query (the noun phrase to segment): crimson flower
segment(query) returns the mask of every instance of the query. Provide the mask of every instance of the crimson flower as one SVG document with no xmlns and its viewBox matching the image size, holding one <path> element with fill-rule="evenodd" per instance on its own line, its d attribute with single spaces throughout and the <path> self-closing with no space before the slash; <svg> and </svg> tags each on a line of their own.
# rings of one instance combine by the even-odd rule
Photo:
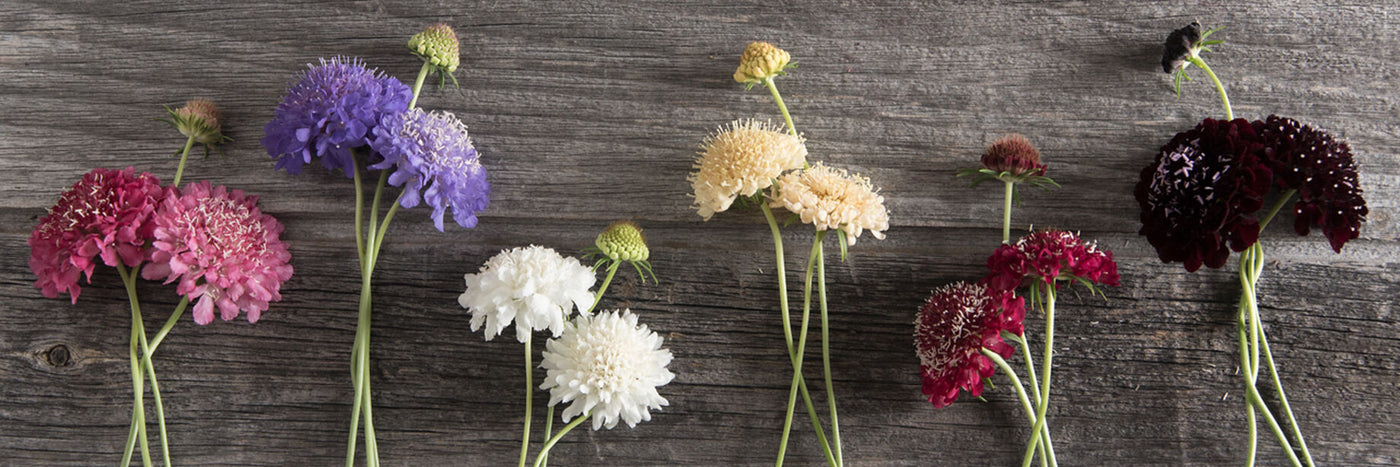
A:
<svg viewBox="0 0 1400 467">
<path fill-rule="evenodd" d="M 1012 292 L 993 290 L 981 284 L 974 284 L 960 281 L 937 289 L 921 308 L 915 323 L 914 343 L 921 363 L 922 391 L 936 408 L 946 407 L 956 400 L 960 390 L 966 390 L 974 396 L 981 396 L 984 379 L 994 374 L 993 361 L 981 353 L 984 348 L 1009 359 L 1015 350 L 1001 339 L 1001 331 L 1007 331 L 1020 336 L 1023 332 L 1024 298 L 1016 297 Z"/>
<path fill-rule="evenodd" d="M 1295 219 L 1294 230 L 1298 235 L 1307 236 L 1313 226 L 1320 226 L 1334 251 L 1339 252 L 1347 241 L 1358 238 L 1360 225 L 1369 213 L 1359 184 L 1356 165 L 1348 145 L 1333 138 L 1330 134 L 1300 123 L 1293 119 L 1272 115 L 1263 121 L 1255 121 L 1252 125 L 1265 142 L 1263 154 L 1274 175 L 1274 181 L 1280 188 L 1296 190 L 1301 198 L 1294 206 Z"/>
<path fill-rule="evenodd" d="M 60 293 L 67 292 L 75 304 L 81 290 L 77 280 L 84 273 L 90 283 L 96 263 L 93 258 L 100 256 L 102 263 L 112 267 L 122 263 L 133 268 L 146 258 L 146 242 L 151 238 L 154 227 L 152 218 L 156 205 L 166 196 L 157 178 L 148 173 L 135 174 L 134 169 L 130 167 L 123 170 L 94 169 L 60 196 L 59 200 L 40 220 L 27 242 L 31 249 L 30 267 L 37 277 L 35 284 L 47 298 L 56 298 Z"/>
<path fill-rule="evenodd" d="M 1000 246 L 987 260 L 989 274 L 982 282 L 996 290 L 1011 291 L 1020 286 L 1027 280 L 1040 279 L 1050 286 L 1057 279 L 1081 279 L 1098 284 L 1118 286 L 1120 278 L 1111 252 L 1099 249 L 1094 242 L 1085 242 L 1074 233 L 1057 230 L 1045 230 L 1027 235 L 1015 243 Z"/>
<path fill-rule="evenodd" d="M 1138 234 L 1145 235 L 1163 262 L 1182 261 L 1188 271 L 1195 271 L 1203 264 L 1214 269 L 1223 266 L 1232 251 L 1242 251 L 1258 240 L 1259 222 L 1254 214 L 1261 208 L 1272 181 L 1271 171 L 1258 156 L 1264 148 L 1264 141 L 1249 122 L 1243 119 L 1228 121 L 1206 119 L 1193 129 L 1177 134 L 1142 171 L 1134 193 L 1141 209 L 1141 228 Z"/>
<path fill-rule="evenodd" d="M 257 197 L 247 196 L 240 190 L 229 190 L 222 186 L 212 188 L 207 181 L 187 185 L 165 199 L 155 217 L 154 246 L 151 263 L 141 272 L 144 278 L 153 280 L 164 279 L 167 284 L 178 280 L 177 292 L 196 302 L 193 311 L 195 321 L 202 325 L 212 322 L 214 306 L 218 307 L 222 320 L 229 321 L 245 310 L 249 323 L 256 322 L 271 301 L 280 301 L 280 285 L 292 275 L 289 250 L 279 237 L 284 228 L 274 217 L 264 214 L 256 207 Z"/>
</svg>

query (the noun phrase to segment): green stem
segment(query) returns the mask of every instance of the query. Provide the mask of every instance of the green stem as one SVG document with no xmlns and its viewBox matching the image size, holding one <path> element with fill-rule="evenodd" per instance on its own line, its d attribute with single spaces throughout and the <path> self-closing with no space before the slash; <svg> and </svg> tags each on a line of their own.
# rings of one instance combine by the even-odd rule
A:
<svg viewBox="0 0 1400 467">
<path fill-rule="evenodd" d="M 1044 304 L 1046 326 L 1043 361 L 1042 375 L 1041 399 L 1037 408 L 1036 421 L 1030 433 L 1039 433 L 1046 428 L 1046 416 L 1051 394 L 1050 390 L 1052 366 L 1055 300 L 1055 285 L 1037 282 L 1034 287 L 1045 287 Z M 1029 467 L 1041 436 L 1031 436 L 1023 458 L 1022 467 Z"/>
<path fill-rule="evenodd" d="M 189 136 L 184 146 L 180 158 L 172 185 L 173 187 L 177 188 L 179 187 L 183 172 L 186 165 L 187 157 L 195 140 L 193 136 Z"/>
<path fill-rule="evenodd" d="M 118 263 L 117 269 L 126 288 L 129 300 L 132 316 L 132 326 L 129 353 L 134 395 L 133 416 L 137 434 L 140 441 L 140 449 L 144 467 L 152 467 L 144 410 L 144 379 L 141 370 L 143 366 L 139 354 L 140 343 L 143 333 L 140 321 L 140 312 L 139 301 L 135 292 L 133 276 L 122 263 Z M 128 454 L 124 463 L 130 462 Z"/>
<path fill-rule="evenodd" d="M 1034 364 L 1034 359 L 1029 348 L 1030 347 L 1023 334 L 1019 346 L 1023 356 L 1025 368 L 1028 374 L 1029 384 L 1029 392 L 1037 406 L 1040 404 L 1041 398 L 1037 374 Z M 1043 438 L 1042 442 L 1048 450 L 1048 465 L 1057 465 L 1057 462 L 1051 441 L 1048 425 L 1044 425 L 1041 434 Z"/>
<path fill-rule="evenodd" d="M 365 239 L 362 231 L 363 227 L 362 210 L 363 212 L 363 191 L 361 177 L 358 162 L 352 159 L 352 166 L 354 185 L 355 202 L 354 223 L 354 229 L 358 258 L 360 262 L 360 267 L 363 268 L 365 263 Z"/>
<path fill-rule="evenodd" d="M 805 379 L 802 374 L 802 369 L 806 343 L 809 332 L 813 275 L 815 261 L 820 255 L 822 241 L 825 237 L 826 231 L 818 231 L 805 270 L 805 279 L 803 291 L 803 307 L 795 353 L 793 360 L 794 373 L 789 396 L 787 419 L 791 420 L 799 387 L 805 384 Z M 839 466 L 819 420 L 813 407 L 809 413 L 812 421 L 814 430 L 818 434 L 828 465 Z M 781 452 L 776 464 L 781 466 L 782 460 Z M 782 447 L 786 447 L 786 439 L 782 439 Z M 784 435 L 791 431 L 784 429 Z"/>
<path fill-rule="evenodd" d="M 791 323 L 785 267 L 785 258 L 780 229 L 770 207 L 765 203 L 761 203 L 760 207 L 765 216 L 771 231 L 774 243 L 776 266 L 776 274 L 778 279 L 779 297 L 784 336 L 791 363 L 796 369 L 798 358 L 791 329 Z M 797 378 L 797 388 L 803 399 L 819 439 L 825 450 L 829 451 L 829 446 L 817 415 L 804 379 Z M 777 465 L 781 465 L 786 453 L 787 443 L 789 438 L 795 403 L 790 396 L 780 443 Z"/>
<path fill-rule="evenodd" d="M 134 319 L 139 331 L 138 335 L 142 353 L 142 366 L 146 374 L 150 379 L 152 394 L 155 402 L 160 436 L 163 463 L 167 467 L 171 466 L 171 459 L 168 442 L 168 436 L 163 411 L 163 404 L 158 382 L 151 358 L 153 350 L 147 342 L 144 321 L 139 311 L 139 304 L 132 302 L 137 311 L 134 312 Z M 125 277 L 127 290 L 130 297 L 136 297 L 135 287 L 136 275 L 138 267 Z"/>
<path fill-rule="evenodd" d="M 1010 219 L 1011 219 L 1012 202 L 1014 194 L 1014 189 L 1015 183 L 1011 181 L 1004 181 L 1005 187 L 1003 225 L 1003 244 L 1009 244 Z"/>
<path fill-rule="evenodd" d="M 1278 201 L 1273 205 L 1265 217 L 1261 220 L 1259 229 L 1261 233 L 1287 203 L 1296 192 L 1295 188 L 1285 191 Z"/>
<path fill-rule="evenodd" d="M 553 427 L 553 418 L 555 410 L 555 406 L 549 406 L 547 413 L 547 418 L 545 428 L 545 439 L 551 438 L 553 433 L 552 429 Z M 548 453 L 544 452 L 539 455 L 540 461 L 542 465 L 547 465 L 548 461 Z"/>
<path fill-rule="evenodd" d="M 521 467 L 525 467 L 528 457 L 528 453 L 532 415 L 533 401 L 533 361 L 531 346 L 531 338 L 527 338 L 524 343 L 525 355 L 525 379 L 526 385 L 525 412 L 521 450 L 518 465 Z"/>
<path fill-rule="evenodd" d="M 1260 326 L 1261 343 L 1263 347 L 1264 361 L 1268 366 L 1274 387 L 1279 397 L 1282 408 L 1287 417 L 1286 421 L 1289 425 L 1293 435 L 1303 455 L 1303 460 L 1308 467 L 1314 467 L 1314 463 L 1299 426 L 1289 404 L 1270 350 L 1267 337 L 1263 333 L 1262 325 L 1256 321 L 1256 326 Z"/>
<path fill-rule="evenodd" d="M 138 418 L 137 412 L 133 410 L 127 439 L 123 453 L 122 459 L 120 463 L 121 467 L 129 467 L 137 436 Z"/>
<path fill-rule="evenodd" d="M 826 231 L 819 231 L 814 241 L 817 245 L 815 249 L 818 281 L 818 299 L 821 323 L 821 337 L 824 383 L 826 388 L 831 430 L 831 443 L 834 447 L 836 466 L 844 465 L 837 410 L 836 393 L 833 384 L 830 360 L 828 308 L 825 280 L 824 255 L 824 247 L 823 242 Z"/>
<path fill-rule="evenodd" d="M 765 85 L 770 91 L 785 120 L 789 133 L 794 136 L 798 136 L 798 132 L 795 128 L 792 118 L 780 94 L 772 77 L 768 77 L 763 81 Z"/>
<path fill-rule="evenodd" d="M 585 313 L 586 314 L 590 313 L 596 308 L 604 293 L 606 291 L 615 275 L 622 261 L 612 261 L 604 280 L 602 284 L 596 292 L 594 298 L 593 303 Z"/>
<path fill-rule="evenodd" d="M 534 466 L 538 467 L 542 466 L 550 449 L 566 434 L 591 416 L 591 412 L 579 417 L 565 426 L 555 435 L 548 440 L 537 457 Z"/>
<path fill-rule="evenodd" d="M 412 91 L 413 96 L 408 106 L 408 109 L 413 109 L 420 94 L 421 88 L 424 82 L 425 78 L 432 68 L 431 63 L 425 60 L 416 78 Z"/>
<path fill-rule="evenodd" d="M 1252 386 L 1251 375 L 1254 371 L 1250 357 L 1247 324 L 1249 315 L 1247 300 L 1245 295 L 1250 288 L 1249 271 L 1253 268 L 1246 269 L 1246 262 L 1253 251 L 1252 247 L 1242 252 L 1241 257 L 1240 279 L 1242 286 L 1242 294 L 1239 306 L 1238 326 L 1241 373 L 1247 388 Z M 1252 467 L 1255 463 L 1257 452 L 1257 417 L 1253 402 L 1246 395 L 1246 417 L 1248 425 L 1247 436 L 1246 466 Z"/>
<path fill-rule="evenodd" d="M 172 312 L 170 316 L 156 335 L 150 342 L 147 358 L 155 351 L 166 336 L 178 322 L 183 315 L 189 303 L 189 298 L 186 296 L 182 296 L 176 307 Z"/>
<path fill-rule="evenodd" d="M 1233 120 L 1234 118 L 1230 102 L 1226 91 L 1223 85 L 1212 69 L 1208 66 L 1204 60 L 1196 56 L 1187 59 L 1193 64 L 1203 69 L 1213 82 L 1221 99 L 1227 116 L 1227 120 Z"/>
<path fill-rule="evenodd" d="M 1034 425 L 1036 411 L 1027 395 L 1026 390 L 1018 376 L 1012 368 L 1000 355 L 985 348 L 980 351 L 995 363 L 1010 379 L 1021 403 L 1024 411 L 1028 419 L 1028 423 Z M 1048 432 L 1041 432 L 1042 444 L 1036 448 L 1041 454 L 1041 465 L 1044 466 L 1048 465 L 1048 456 L 1045 455 L 1045 449 L 1050 445 L 1048 436 Z"/>
</svg>

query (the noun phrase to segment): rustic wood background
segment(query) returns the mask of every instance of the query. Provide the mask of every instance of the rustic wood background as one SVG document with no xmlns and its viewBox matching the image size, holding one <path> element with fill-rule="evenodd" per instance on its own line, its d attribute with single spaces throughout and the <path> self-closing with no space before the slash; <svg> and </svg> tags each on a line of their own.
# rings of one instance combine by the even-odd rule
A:
<svg viewBox="0 0 1400 467">
<path fill-rule="evenodd" d="M 347 179 L 314 166 L 298 177 L 276 171 L 258 141 L 289 79 L 316 58 L 350 54 L 410 82 L 419 64 L 401 45 L 428 22 L 447 21 L 462 35 L 461 89 L 426 88 L 422 106 L 453 111 L 469 122 L 496 191 L 478 229 L 436 232 L 422 208 L 399 214 L 377 274 L 372 359 L 379 442 L 388 465 L 502 465 L 515 460 L 521 419 L 520 346 L 507 338 L 485 343 L 456 301 L 466 274 L 502 248 L 541 243 L 576 255 L 612 219 L 634 218 L 648 230 L 660 284 L 643 284 L 624 270 L 603 305 L 630 308 L 667 338 L 677 379 L 661 391 L 672 404 L 635 429 L 574 433 L 554 451 L 556 465 L 766 465 L 776 450 L 789 372 L 779 326 L 768 232 L 757 212 L 726 213 L 703 223 L 690 207 L 686 178 L 696 146 L 708 131 L 738 117 L 780 118 L 765 91 L 745 91 L 729 77 L 749 40 L 773 40 L 802 65 L 780 84 L 814 158 L 865 173 L 884 189 L 893 222 L 886 241 L 862 238 L 848 264 L 830 265 L 834 364 L 848 459 L 852 465 L 1009 465 L 1019 460 L 1028 427 L 1008 387 L 936 411 L 922 399 L 910 337 L 915 309 L 934 286 L 981 276 L 984 258 L 999 241 L 999 189 L 968 188 L 951 174 L 973 164 L 984 145 L 1006 132 L 1023 132 L 1042 148 L 1062 191 L 1029 193 L 1014 223 L 1079 229 L 1116 253 L 1125 282 L 1104 300 L 1070 294 L 1061 303 L 1052 425 L 1064 465 L 1226 465 L 1242 459 L 1244 430 L 1234 337 L 1235 269 L 1187 274 L 1179 264 L 1162 265 L 1141 236 L 1131 191 L 1139 171 L 1171 135 L 1221 111 L 1209 83 L 1199 78 L 1177 99 L 1158 63 L 1164 35 L 1194 19 L 1220 26 L 1228 43 L 1211 56 L 1243 118 L 1280 113 L 1311 122 L 1349 140 L 1359 160 L 1371 214 L 1361 238 L 1334 255 L 1320 235 L 1298 239 L 1281 221 L 1265 235 L 1270 263 L 1262 280 L 1263 313 L 1299 419 L 1320 464 L 1390 466 L 1400 461 L 1399 224 L 1395 215 L 1400 188 L 1400 29 L 1394 2 L 964 2 L 785 2 L 718 6 L 698 1 L 534 4 L 530 2 L 92 2 L 8 0 L 0 4 L 0 250 L 0 448 L 6 465 L 110 465 L 118 460 L 129 420 L 128 314 L 123 291 L 111 269 L 101 270 L 78 304 L 42 298 L 27 267 L 26 236 L 58 194 L 91 168 L 135 166 L 170 178 L 182 137 L 154 119 L 189 97 L 212 97 L 226 112 L 227 158 L 194 159 L 185 176 L 245 189 L 285 223 L 297 273 L 261 323 L 179 324 L 157 358 L 176 459 L 186 465 L 337 465 L 343 456 L 352 390 L 347 374 L 358 290 Z M 799 414 L 790 458 L 796 466 L 822 462 L 809 426 Z M 142 285 L 148 322 L 161 322 L 176 299 L 170 287 Z M 787 236 L 790 269 L 798 269 L 811 235 L 793 227 Z M 1261 465 L 1281 465 L 1280 451 L 1263 436 Z"/>
</svg>

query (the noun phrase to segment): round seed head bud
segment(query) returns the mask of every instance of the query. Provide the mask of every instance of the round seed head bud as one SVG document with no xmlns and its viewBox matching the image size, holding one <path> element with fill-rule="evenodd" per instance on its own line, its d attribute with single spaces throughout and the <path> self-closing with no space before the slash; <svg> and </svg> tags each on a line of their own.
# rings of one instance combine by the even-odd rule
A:
<svg viewBox="0 0 1400 467">
<path fill-rule="evenodd" d="M 739 66 L 733 76 L 735 81 L 746 84 L 760 82 L 782 73 L 784 69 L 788 68 L 790 61 L 790 54 L 768 42 L 754 42 L 749 44 L 742 55 Z"/>
<path fill-rule="evenodd" d="M 1041 161 L 1040 153 L 1030 141 L 1017 133 L 1000 138 L 991 144 L 981 158 L 981 162 L 984 168 L 998 172 L 1008 172 L 1014 175 L 1020 175 L 1030 172 L 1039 172 L 1043 174 L 1045 166 Z"/>
<path fill-rule="evenodd" d="M 455 32 L 451 27 L 444 23 L 440 23 L 429 26 L 419 33 L 412 36 L 407 45 L 414 55 L 418 56 L 444 72 L 449 73 L 455 72 L 459 64 L 460 56 L 459 41 Z"/>
<path fill-rule="evenodd" d="M 192 99 L 183 106 L 172 112 L 172 122 L 179 132 L 188 137 L 194 138 L 195 142 L 207 145 L 214 145 L 222 142 L 226 139 L 222 136 L 218 109 L 212 101 L 205 99 Z"/>
<path fill-rule="evenodd" d="M 644 235 L 641 228 L 631 221 L 616 221 L 608 226 L 595 240 L 595 245 L 605 255 L 613 260 L 624 261 L 645 261 L 649 259 L 649 252 Z"/>
</svg>

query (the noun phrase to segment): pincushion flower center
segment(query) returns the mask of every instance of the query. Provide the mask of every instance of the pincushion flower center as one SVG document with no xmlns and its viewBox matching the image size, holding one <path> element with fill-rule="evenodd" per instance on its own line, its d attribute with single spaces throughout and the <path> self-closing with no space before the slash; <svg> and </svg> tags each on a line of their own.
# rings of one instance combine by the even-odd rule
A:
<svg viewBox="0 0 1400 467">
<path fill-rule="evenodd" d="M 195 228 L 203 224 L 204 228 L 199 230 L 208 234 L 206 238 L 208 248 L 191 248 L 197 254 L 207 254 L 213 258 L 237 258 L 261 263 L 259 257 L 254 253 L 265 248 L 266 233 L 261 223 L 252 220 L 247 206 L 233 200 L 218 198 L 205 198 L 192 210 L 186 211 L 183 217 L 186 224 Z"/>
</svg>

